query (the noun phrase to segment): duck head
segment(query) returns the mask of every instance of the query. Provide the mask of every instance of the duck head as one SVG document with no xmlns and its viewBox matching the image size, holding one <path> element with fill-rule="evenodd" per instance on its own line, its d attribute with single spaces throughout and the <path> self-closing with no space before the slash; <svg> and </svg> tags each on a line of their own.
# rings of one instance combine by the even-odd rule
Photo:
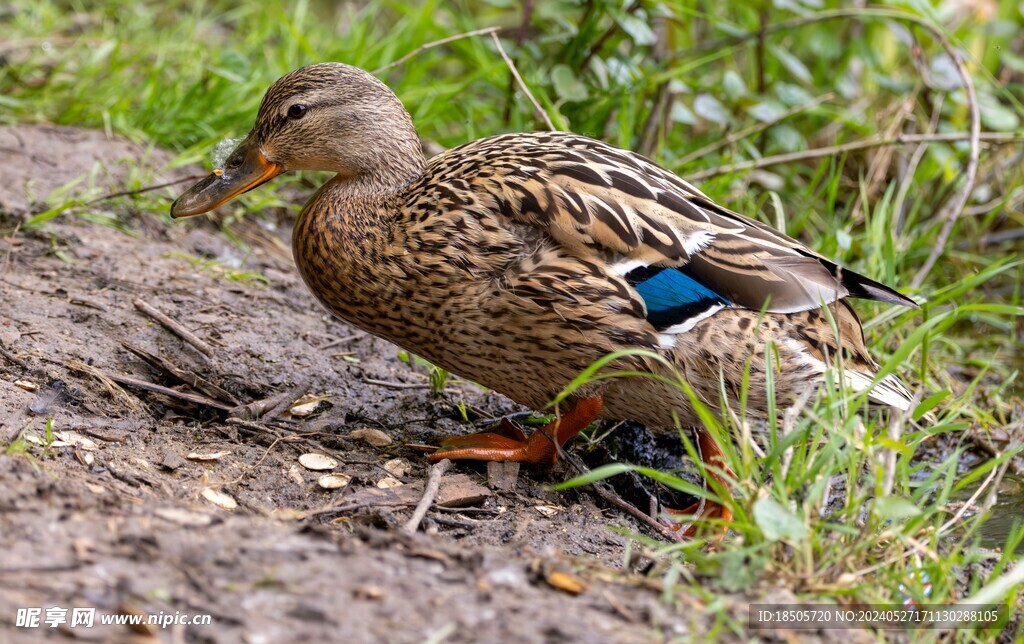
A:
<svg viewBox="0 0 1024 644">
<path fill-rule="evenodd" d="M 356 194 L 383 193 L 401 188 L 422 173 L 424 160 L 418 137 L 408 112 L 389 88 L 367 72 L 342 63 L 321 63 L 300 68 L 280 78 L 269 88 L 260 105 L 255 124 L 244 140 L 232 152 L 225 163 L 180 196 L 171 207 L 171 216 L 177 218 L 193 216 L 207 212 L 285 172 L 300 170 L 319 170 L 337 172 L 336 180 Z"/>
</svg>

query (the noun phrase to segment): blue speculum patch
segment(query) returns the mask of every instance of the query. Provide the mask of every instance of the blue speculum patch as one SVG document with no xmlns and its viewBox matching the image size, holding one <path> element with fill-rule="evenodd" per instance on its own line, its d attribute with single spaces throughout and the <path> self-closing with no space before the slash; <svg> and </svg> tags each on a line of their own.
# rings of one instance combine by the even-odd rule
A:
<svg viewBox="0 0 1024 644">
<path fill-rule="evenodd" d="M 626 275 L 626 280 L 639 292 L 647 307 L 647 319 L 656 329 L 661 330 L 684 322 L 716 305 L 729 305 L 729 301 L 685 272 L 685 268 L 644 267 L 633 270 Z"/>
</svg>

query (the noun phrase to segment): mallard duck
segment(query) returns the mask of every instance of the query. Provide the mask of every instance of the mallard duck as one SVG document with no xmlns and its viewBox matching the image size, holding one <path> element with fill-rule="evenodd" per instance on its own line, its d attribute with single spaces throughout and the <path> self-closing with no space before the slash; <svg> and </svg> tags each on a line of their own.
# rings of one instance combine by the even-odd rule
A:
<svg viewBox="0 0 1024 644">
<path fill-rule="evenodd" d="M 766 355 L 770 344 L 778 349 L 773 385 L 779 398 L 794 397 L 820 385 L 834 355 L 843 354 L 847 384 L 877 403 L 906 411 L 913 397 L 894 375 L 876 380 L 877 367 L 867 350 L 859 320 L 846 298 L 865 298 L 915 308 L 915 302 L 884 285 L 838 265 L 773 228 L 718 205 L 691 184 L 644 157 L 585 136 L 555 131 L 503 134 L 465 144 L 425 160 L 411 117 L 393 91 L 369 73 L 343 63 L 306 65 L 276 80 L 263 98 L 253 128 L 223 165 L 178 198 L 170 210 L 176 219 L 206 212 L 286 171 L 317 170 L 337 173 L 308 202 L 295 223 L 292 252 L 302 278 L 321 303 L 336 316 L 535 410 L 543 410 L 575 377 L 604 356 L 627 349 L 645 350 L 613 362 L 610 367 L 671 377 L 678 372 L 707 406 L 720 411 L 723 389 L 728 401 L 738 399 L 749 362 L 746 413 L 758 418 L 767 415 Z M 449 439 L 430 457 L 554 464 L 560 448 L 596 419 L 634 420 L 658 432 L 702 425 L 686 393 L 656 377 L 617 377 L 591 382 L 564 400 L 554 421 L 528 436 L 516 425 Z M 714 439 L 699 429 L 695 443 L 710 475 L 725 484 L 732 476 Z M 700 503 L 679 512 L 723 523 L 732 519 L 725 503 Z M 681 536 L 692 534 L 695 522 L 679 528 Z"/>
</svg>

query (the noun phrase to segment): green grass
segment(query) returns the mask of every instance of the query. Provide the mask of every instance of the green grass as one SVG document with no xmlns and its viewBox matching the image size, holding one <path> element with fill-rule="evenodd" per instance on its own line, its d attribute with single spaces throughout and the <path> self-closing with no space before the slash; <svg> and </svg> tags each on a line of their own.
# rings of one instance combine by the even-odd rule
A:
<svg viewBox="0 0 1024 644">
<path fill-rule="evenodd" d="M 554 124 L 642 152 L 684 176 L 742 161 L 902 132 L 967 132 L 968 106 L 943 49 L 929 31 L 875 11 L 815 21 L 813 15 L 843 5 L 793 2 L 789 11 L 770 3 L 664 3 L 603 0 L 537 2 L 528 20 L 511 0 L 402 3 L 382 0 L 340 5 L 324 2 L 205 3 L 112 1 L 99 5 L 51 0 L 17 0 L 0 25 L 5 63 L 0 69 L 0 123 L 50 122 L 100 128 L 178 152 L 175 164 L 207 163 L 217 140 L 245 135 L 266 85 L 285 72 L 307 63 L 333 59 L 376 70 L 429 42 L 483 27 L 502 26 L 502 43 Z M 724 204 L 778 226 L 826 255 L 925 301 L 920 312 L 858 302 L 870 345 L 887 372 L 897 372 L 926 395 L 914 416 L 900 419 L 892 436 L 885 416 L 866 412 L 863 399 L 830 386 L 795 419 L 770 425 L 765 458 L 755 457 L 745 425 L 707 415 L 707 428 L 721 437 L 739 481 L 734 489 L 734 536 L 713 552 L 693 544 L 652 544 L 663 556 L 662 574 L 674 592 L 697 593 L 714 603 L 715 592 L 783 585 L 806 597 L 890 602 L 921 592 L 920 571 L 928 572 L 932 602 L 956 601 L 988 584 L 981 567 L 996 576 L 1012 569 L 1022 532 L 1010 534 L 1003 554 L 979 549 L 979 532 L 988 512 L 962 518 L 943 532 L 950 500 L 962 500 L 1011 454 L 967 470 L 958 464 L 964 431 L 1021 430 L 1022 246 L 1024 179 L 1020 142 L 984 145 L 975 189 L 937 266 L 915 287 L 911 281 L 939 238 L 941 208 L 959 189 L 968 150 L 963 142 L 884 148 L 714 175 L 701 183 L 702 190 Z M 474 36 L 429 49 L 380 74 L 407 105 L 423 137 L 449 147 L 487 134 L 544 127 L 488 38 Z M 889 7 L 940 26 L 966 58 L 979 97 L 983 130 L 1021 135 L 1024 93 L 1024 7 L 1013 0 L 961 4 L 965 13 L 908 0 Z M 235 207 L 239 216 L 275 206 L 299 207 L 284 197 L 288 185 L 315 186 L 316 175 L 295 177 L 248 195 Z M 53 217 L 90 213 L 71 186 L 29 222 L 41 228 Z M 171 190 L 146 195 L 133 206 L 166 212 Z M 838 507 L 824 505 L 825 494 L 840 480 L 847 491 Z M 802 18 L 805 24 L 792 24 L 758 41 L 758 28 Z M 751 132 L 697 156 L 688 154 L 746 130 Z M 928 447 L 936 442 L 953 447 L 937 463 Z M 670 485 L 687 487 L 672 474 L 647 472 Z M 915 424 L 928 409 L 938 414 L 938 422 Z M 438 393 L 447 381 L 439 372 L 430 382 Z M 722 623 L 722 629 L 743 631 L 746 625 Z"/>
</svg>

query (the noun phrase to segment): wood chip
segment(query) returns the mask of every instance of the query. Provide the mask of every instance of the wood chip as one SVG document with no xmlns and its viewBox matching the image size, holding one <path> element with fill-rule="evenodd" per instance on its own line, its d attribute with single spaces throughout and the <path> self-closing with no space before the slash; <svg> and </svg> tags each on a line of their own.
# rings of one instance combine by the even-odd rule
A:
<svg viewBox="0 0 1024 644">
<path fill-rule="evenodd" d="M 187 459 L 197 461 L 215 461 L 231 454 L 231 451 L 225 450 L 209 453 L 190 452 L 186 457 Z"/>
<path fill-rule="evenodd" d="M 324 454 L 318 453 L 305 453 L 300 456 L 298 460 L 301 465 L 307 469 L 315 471 L 323 471 L 335 469 L 339 464 L 337 460 Z"/>
<path fill-rule="evenodd" d="M 397 458 L 387 461 L 383 466 L 384 469 L 395 477 L 404 477 L 411 473 L 412 469 L 412 464 L 407 459 L 401 458 Z"/>
<path fill-rule="evenodd" d="M 89 483 L 85 483 L 85 485 L 92 493 L 97 495 L 101 495 L 105 494 L 107 490 L 102 486 L 97 484 Z"/>
<path fill-rule="evenodd" d="M 419 502 L 423 494 L 425 481 L 421 481 L 386 489 L 371 487 L 360 489 L 346 496 L 342 502 L 324 508 L 303 512 L 296 518 L 302 518 L 327 512 L 342 513 L 357 511 L 364 508 L 383 507 L 413 507 Z M 492 494 L 488 488 L 478 484 L 465 474 L 457 473 L 443 476 L 435 504 L 446 507 L 464 507 L 478 504 Z"/>
<path fill-rule="evenodd" d="M 15 386 L 16 386 L 26 391 L 33 392 L 38 391 L 40 387 L 37 383 L 25 380 L 18 380 L 14 381 Z"/>
<path fill-rule="evenodd" d="M 289 468 L 288 475 L 292 480 L 301 485 L 305 484 L 305 481 L 300 470 L 298 466 L 293 464 Z"/>
<path fill-rule="evenodd" d="M 545 576 L 545 580 L 551 587 L 572 595 L 577 595 L 583 592 L 587 587 L 586 583 L 581 579 L 570 573 L 559 571 L 552 571 Z"/>
<path fill-rule="evenodd" d="M 386 591 L 381 587 L 373 585 L 361 585 L 353 588 L 353 596 L 356 598 L 377 601 L 383 600 L 386 596 Z"/>
<path fill-rule="evenodd" d="M 363 428 L 354 430 L 350 434 L 351 438 L 364 441 L 369 444 L 378 447 L 384 447 L 392 444 L 392 439 L 384 432 L 380 430 L 371 428 Z"/>
<path fill-rule="evenodd" d="M 477 483 L 466 474 L 450 474 L 443 479 L 436 501 L 438 505 L 446 507 L 466 507 L 478 504 L 491 495 L 491 490 Z"/>
<path fill-rule="evenodd" d="M 346 487 L 352 479 L 352 477 L 346 474 L 338 473 L 331 473 L 319 477 L 318 484 L 321 488 L 328 489 L 338 489 Z"/>
<path fill-rule="evenodd" d="M 94 451 L 99 448 L 94 441 L 83 435 L 73 431 L 58 431 L 53 433 L 57 439 L 67 445 L 90 451 Z"/>
<path fill-rule="evenodd" d="M 381 479 L 376 483 L 376 487 L 383 489 L 388 489 L 398 487 L 404 485 L 401 481 L 395 478 L 391 477 L 385 477 Z"/>
<path fill-rule="evenodd" d="M 159 508 L 154 511 L 154 515 L 176 524 L 188 527 L 203 527 L 211 524 L 215 518 L 209 514 L 192 511 L 179 508 Z"/>
<path fill-rule="evenodd" d="M 226 493 L 211 488 L 207 488 L 202 491 L 202 496 L 212 503 L 225 510 L 233 510 L 237 508 L 237 503 L 235 499 Z"/>
<path fill-rule="evenodd" d="M 320 395 L 306 394 L 290 405 L 288 409 L 290 416 L 298 418 L 304 418 L 309 416 L 314 413 L 321 403 L 331 398 L 331 395 Z"/>
<path fill-rule="evenodd" d="M 565 509 L 561 507 L 553 505 L 538 505 L 533 507 L 536 511 L 546 517 L 551 517 L 555 515 Z"/>
<path fill-rule="evenodd" d="M 80 430 L 90 436 L 104 442 L 122 443 L 127 441 L 127 433 L 119 430 L 107 428 L 87 428 Z"/>
</svg>

